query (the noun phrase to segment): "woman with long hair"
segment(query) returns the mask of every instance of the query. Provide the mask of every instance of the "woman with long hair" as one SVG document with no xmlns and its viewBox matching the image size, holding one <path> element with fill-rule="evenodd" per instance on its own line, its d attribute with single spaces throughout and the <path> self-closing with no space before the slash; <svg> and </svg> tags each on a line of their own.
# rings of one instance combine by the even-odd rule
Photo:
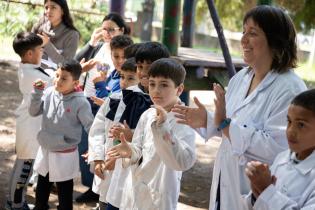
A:
<svg viewBox="0 0 315 210">
<path fill-rule="evenodd" d="M 66 0 L 44 0 L 44 15 L 37 24 L 33 27 L 32 31 L 38 34 L 43 40 L 44 53 L 43 54 L 43 63 L 48 65 L 52 63 L 57 64 L 73 58 L 78 47 L 79 41 L 79 34 L 78 30 L 74 26 Z M 45 60 L 49 61 L 51 62 L 45 63 Z"/>
</svg>

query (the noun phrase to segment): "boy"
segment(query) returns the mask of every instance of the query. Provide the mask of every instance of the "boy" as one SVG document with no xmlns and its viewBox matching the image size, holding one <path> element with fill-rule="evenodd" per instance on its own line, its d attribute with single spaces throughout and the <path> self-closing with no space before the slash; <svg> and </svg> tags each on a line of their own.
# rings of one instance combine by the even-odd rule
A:
<svg viewBox="0 0 315 210">
<path fill-rule="evenodd" d="M 118 92 L 120 93 L 115 93 L 110 96 L 101 107 L 95 118 L 89 134 L 89 163 L 94 163 L 94 174 L 95 172 L 94 182 L 95 184 L 93 188 L 96 192 L 99 191 L 100 195 L 100 210 L 105 209 L 106 197 L 108 186 L 110 182 L 111 173 L 106 171 L 106 179 L 104 176 L 105 169 L 108 170 L 113 170 L 112 167 L 108 168 L 111 164 L 105 161 L 104 152 L 105 148 L 112 147 L 113 143 L 113 139 L 109 135 L 109 129 L 114 123 L 119 122 L 122 116 L 122 112 L 126 106 L 125 101 L 121 100 L 123 96 L 123 92 Z M 139 82 L 136 73 L 136 64 L 134 58 L 130 58 L 122 65 L 120 73 L 120 87 L 124 90 L 129 87 L 135 87 Z M 151 104 L 149 99 L 148 105 L 144 105 L 149 108 Z M 99 179 L 103 179 L 102 181 Z"/>
<path fill-rule="evenodd" d="M 41 80 L 34 82 L 34 91 L 31 98 L 31 104 L 29 108 L 29 113 L 33 116 L 43 115 L 41 129 L 37 135 L 37 139 L 40 145 L 34 165 L 34 169 L 39 175 L 36 193 L 36 198 L 35 209 L 49 209 L 48 202 L 51 187 L 54 181 L 57 185 L 59 204 L 58 209 L 63 209 L 72 210 L 73 178 L 79 176 L 79 157 L 77 147 L 81 139 L 82 125 L 88 133 L 93 120 L 93 116 L 91 112 L 89 104 L 82 92 L 77 89 L 82 68 L 80 64 L 75 60 L 65 61 L 56 71 L 54 83 L 54 87 L 48 88 L 43 97 L 43 90 L 45 83 Z"/>
<path fill-rule="evenodd" d="M 253 209 L 270 210 L 275 209 L 279 210 L 290 209 L 315 209 L 315 128 L 315 89 L 303 92 L 295 97 L 291 103 L 288 110 L 288 123 L 286 132 L 289 146 L 290 149 L 279 154 L 269 170 L 268 165 L 257 161 L 252 161 L 247 164 L 246 173 L 251 183 L 252 192 L 247 197 L 247 202 L 249 209 Z"/>
<path fill-rule="evenodd" d="M 88 81 L 86 85 L 84 91 L 86 96 L 90 103 L 91 109 L 94 116 L 95 116 L 100 106 L 103 102 L 103 98 L 108 97 L 112 93 L 120 91 L 119 80 L 119 74 L 121 67 L 125 60 L 124 53 L 125 48 L 133 43 L 132 39 L 126 35 L 119 35 L 114 37 L 113 37 L 110 43 L 112 61 L 115 68 L 110 74 L 108 78 L 104 81 L 104 77 L 100 76 L 93 78 L 95 83 L 95 88 L 90 86 Z M 92 192 L 93 175 L 90 171 L 88 166 L 85 161 L 85 155 L 88 149 L 88 134 L 83 131 L 82 140 L 79 146 L 80 162 L 81 176 L 81 180 L 82 184 L 89 187 L 87 191 L 76 198 L 76 202 L 84 202 L 93 200 L 98 200 L 98 195 Z M 93 68 L 92 70 L 92 74 L 87 75 L 90 77 L 93 75 Z M 89 81 L 90 79 L 86 80 Z"/>
<path fill-rule="evenodd" d="M 23 95 L 23 99 L 20 105 L 17 109 L 15 113 L 17 117 L 16 120 L 16 144 L 15 142 L 17 157 L 12 172 L 9 183 L 9 189 L 6 206 L 6 209 L 29 209 L 25 199 L 26 187 L 28 184 L 30 175 L 32 171 L 33 163 L 39 146 L 36 139 L 40 126 L 41 117 L 37 117 L 35 118 L 30 116 L 27 110 L 29 105 L 33 81 L 38 78 L 40 78 L 46 81 L 50 81 L 51 79 L 49 75 L 44 70 L 39 67 L 43 51 L 42 48 L 42 39 L 34 33 L 24 32 L 20 32 L 16 36 L 13 42 L 14 51 L 21 57 L 20 67 L 18 71 L 19 87 L 20 91 Z"/>
<path fill-rule="evenodd" d="M 121 136 L 121 143 L 110 150 L 107 154 L 113 158 L 124 158 L 122 162 L 124 166 L 132 165 L 131 174 L 133 180 L 128 180 L 125 185 L 121 204 L 119 209 L 176 209 L 180 188 L 181 171 L 188 170 L 195 163 L 195 133 L 193 129 L 185 125 L 178 124 L 171 110 L 174 105 L 180 102 L 179 97 L 184 88 L 183 84 L 186 72 L 183 66 L 172 59 L 167 58 L 163 58 L 152 63 L 149 73 L 149 95 L 154 104 L 154 108 L 149 109 L 143 113 L 136 127 L 131 144 L 127 143 L 122 133 Z"/>
</svg>

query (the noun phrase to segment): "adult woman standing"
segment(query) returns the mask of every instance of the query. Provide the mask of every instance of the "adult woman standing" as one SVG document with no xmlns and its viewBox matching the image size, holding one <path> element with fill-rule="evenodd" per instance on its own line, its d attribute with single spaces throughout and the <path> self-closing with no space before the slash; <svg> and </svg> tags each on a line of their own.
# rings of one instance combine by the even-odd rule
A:
<svg viewBox="0 0 315 210">
<path fill-rule="evenodd" d="M 296 33 L 292 22 L 288 15 L 282 10 L 271 6 L 258 6 L 247 13 L 243 21 L 244 32 L 241 41 L 243 52 L 244 60 L 249 66 L 236 74 L 229 83 L 226 94 L 220 86 L 215 83 L 213 88 L 216 96 L 214 113 L 208 112 L 202 104 L 195 98 L 198 108 L 190 108 L 182 106 L 177 106 L 173 109 L 176 113 L 180 123 L 185 123 L 195 128 L 203 137 L 207 139 L 213 136 L 222 136 L 222 140 L 215 163 L 212 184 L 209 209 L 233 210 L 244 209 L 240 196 L 249 192 L 249 182 L 244 171 L 247 161 L 258 160 L 270 164 L 278 153 L 288 148 L 285 134 L 287 109 L 290 102 L 295 95 L 306 89 L 305 83 L 291 70 L 296 66 L 297 57 L 296 40 Z"/>
<path fill-rule="evenodd" d="M 55 64 L 61 63 L 68 59 L 72 59 L 74 56 L 78 47 L 79 41 L 79 33 L 73 24 L 73 20 L 72 20 L 66 0 L 44 0 L 44 15 L 37 24 L 33 27 L 32 31 L 40 35 L 43 40 L 44 52 L 43 56 L 43 60 L 47 60 Z"/>
<path fill-rule="evenodd" d="M 104 17 L 101 27 L 95 29 L 92 35 L 90 40 L 83 48 L 75 57 L 76 60 L 80 61 L 84 59 L 87 63 L 95 64 L 97 62 L 102 63 L 106 63 L 110 65 L 110 69 L 109 73 L 114 70 L 114 66 L 112 62 L 111 57 L 110 42 L 113 37 L 124 34 L 129 34 L 130 30 L 123 19 L 119 14 L 115 13 L 110 13 Z M 82 184 L 90 188 L 80 196 L 76 198 L 76 201 L 79 202 L 98 201 L 98 196 L 92 190 L 93 179 L 94 175 L 90 171 L 89 165 L 86 164 L 84 158 L 80 157 L 80 161 L 81 179 Z M 81 76 L 81 80 L 84 90 L 84 94 L 88 99 L 91 105 L 91 108 L 94 115 L 97 113 L 99 106 L 93 103 L 93 100 L 90 98 L 95 96 L 96 92 L 93 80 L 95 77 L 99 76 L 99 74 L 95 67 L 90 70 Z M 88 151 L 88 137 L 87 133 L 83 130 L 81 141 L 79 145 L 79 154 L 81 155 Z"/>
</svg>

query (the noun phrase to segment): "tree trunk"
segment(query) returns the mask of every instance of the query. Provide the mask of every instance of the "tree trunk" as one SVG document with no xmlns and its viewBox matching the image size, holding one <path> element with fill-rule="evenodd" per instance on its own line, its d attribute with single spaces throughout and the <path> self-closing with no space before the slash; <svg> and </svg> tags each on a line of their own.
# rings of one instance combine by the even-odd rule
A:
<svg viewBox="0 0 315 210">
<path fill-rule="evenodd" d="M 215 7 L 214 2 L 213 0 L 207 0 L 208 7 L 216 30 L 218 35 L 220 45 L 222 50 L 223 56 L 225 61 L 229 76 L 229 78 L 234 77 L 232 76 L 236 73 L 235 68 L 233 64 L 225 38 L 221 24 Z"/>
<path fill-rule="evenodd" d="M 141 28 L 142 28 L 140 36 L 141 41 L 143 42 L 147 41 L 151 41 L 152 30 L 153 12 L 154 14 L 155 1 L 153 0 L 145 0 L 143 4 L 142 2 L 143 11 L 142 16 L 142 23 Z"/>
</svg>

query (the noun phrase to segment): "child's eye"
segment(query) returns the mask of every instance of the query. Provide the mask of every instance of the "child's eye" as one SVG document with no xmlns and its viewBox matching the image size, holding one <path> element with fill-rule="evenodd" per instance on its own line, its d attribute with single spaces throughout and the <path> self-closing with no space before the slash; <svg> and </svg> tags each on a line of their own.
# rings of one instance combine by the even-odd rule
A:
<svg viewBox="0 0 315 210">
<path fill-rule="evenodd" d="M 305 127 L 304 123 L 300 122 L 298 124 L 299 129 L 300 128 L 304 128 Z"/>
</svg>

